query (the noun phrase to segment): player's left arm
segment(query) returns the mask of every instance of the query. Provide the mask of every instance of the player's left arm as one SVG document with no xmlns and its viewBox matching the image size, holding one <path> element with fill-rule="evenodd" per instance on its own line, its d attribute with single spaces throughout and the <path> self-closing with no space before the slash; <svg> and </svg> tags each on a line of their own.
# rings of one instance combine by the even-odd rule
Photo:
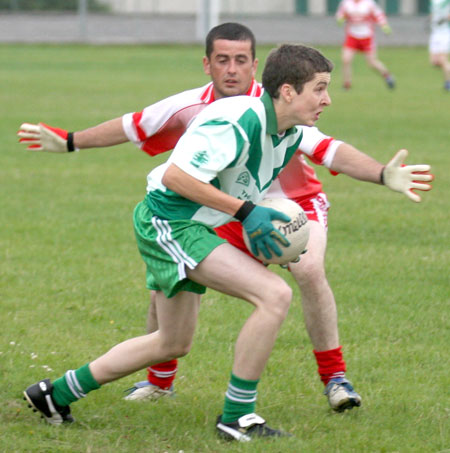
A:
<svg viewBox="0 0 450 453">
<path fill-rule="evenodd" d="M 421 202 L 420 196 L 415 193 L 414 190 L 429 191 L 433 187 L 429 184 L 433 179 L 429 165 L 404 165 L 403 163 L 408 153 L 407 150 L 400 150 L 395 155 L 386 165 L 381 164 L 371 157 L 360 151 L 351 145 L 342 142 L 337 149 L 330 167 L 330 169 L 336 172 L 345 174 L 355 179 L 384 185 L 394 191 L 402 193 L 414 202 Z"/>
<path fill-rule="evenodd" d="M 374 22 L 379 25 L 383 32 L 383 33 L 387 34 L 391 34 L 392 30 L 389 24 L 385 13 L 382 9 L 377 3 L 373 2 L 372 11 L 372 17 Z"/>
</svg>

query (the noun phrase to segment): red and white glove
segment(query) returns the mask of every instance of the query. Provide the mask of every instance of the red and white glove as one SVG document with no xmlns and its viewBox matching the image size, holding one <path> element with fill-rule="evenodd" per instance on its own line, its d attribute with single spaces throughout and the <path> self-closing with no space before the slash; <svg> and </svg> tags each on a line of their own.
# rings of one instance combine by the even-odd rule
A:
<svg viewBox="0 0 450 453">
<path fill-rule="evenodd" d="M 18 142 L 26 144 L 28 149 L 36 151 L 42 151 L 59 153 L 75 151 L 76 150 L 73 143 L 73 133 L 58 128 L 52 127 L 43 123 L 35 124 L 23 123 L 20 128 L 17 134 L 20 138 Z"/>
<path fill-rule="evenodd" d="M 434 179 L 433 175 L 429 173 L 430 167 L 429 165 L 404 165 L 403 163 L 409 152 L 405 149 L 401 149 L 396 154 L 383 169 L 381 175 L 381 183 L 385 185 L 391 190 L 405 194 L 410 199 L 415 202 L 420 202 L 421 198 L 413 190 L 429 191 L 433 187 L 429 184 L 425 184 L 422 182 L 430 182 Z"/>
</svg>

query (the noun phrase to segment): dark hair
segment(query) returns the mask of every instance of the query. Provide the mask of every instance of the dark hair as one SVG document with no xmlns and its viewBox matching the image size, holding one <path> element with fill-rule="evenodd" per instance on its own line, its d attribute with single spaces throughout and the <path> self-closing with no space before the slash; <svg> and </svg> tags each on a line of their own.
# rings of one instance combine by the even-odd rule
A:
<svg viewBox="0 0 450 453">
<path fill-rule="evenodd" d="M 302 45 L 288 44 L 284 44 L 279 47 L 271 51 L 267 58 L 262 76 L 262 83 L 264 88 L 272 98 L 278 98 L 280 93 L 279 88 L 286 83 L 292 85 L 298 94 L 302 92 L 304 84 L 313 79 L 316 73 L 327 72 L 331 72 L 333 68 L 333 63 L 326 58 L 318 50 Z"/>
<path fill-rule="evenodd" d="M 252 31 L 247 27 L 241 24 L 229 22 L 218 25 L 210 30 L 206 38 L 206 55 L 209 59 L 213 51 L 214 41 L 221 39 L 235 41 L 251 41 L 251 46 L 252 58 L 254 61 L 256 52 L 255 49 L 255 37 Z"/>
</svg>

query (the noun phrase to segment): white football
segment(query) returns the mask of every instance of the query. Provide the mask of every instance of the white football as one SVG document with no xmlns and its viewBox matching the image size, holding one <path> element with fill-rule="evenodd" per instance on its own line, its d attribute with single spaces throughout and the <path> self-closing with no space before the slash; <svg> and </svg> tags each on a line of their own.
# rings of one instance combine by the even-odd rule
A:
<svg viewBox="0 0 450 453">
<path fill-rule="evenodd" d="M 281 248 L 282 256 L 273 255 L 270 259 L 266 259 L 261 252 L 255 257 L 267 264 L 279 264 L 283 265 L 297 260 L 300 255 L 305 251 L 307 243 L 309 239 L 309 231 L 310 227 L 307 216 L 302 208 L 298 204 L 291 200 L 287 199 L 278 198 L 276 199 L 265 199 L 257 204 L 259 206 L 271 208 L 286 214 L 291 218 L 291 222 L 284 222 L 280 220 L 273 220 L 272 223 L 290 242 L 289 246 L 285 247 L 277 241 L 277 245 Z M 246 233 L 245 229 L 243 229 L 243 238 L 247 247 L 251 252 L 250 242 Z"/>
</svg>

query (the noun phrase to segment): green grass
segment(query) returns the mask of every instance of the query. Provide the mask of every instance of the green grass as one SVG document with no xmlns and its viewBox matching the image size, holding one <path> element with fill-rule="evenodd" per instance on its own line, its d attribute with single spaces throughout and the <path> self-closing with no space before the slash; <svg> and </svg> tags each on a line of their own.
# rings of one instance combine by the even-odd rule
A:
<svg viewBox="0 0 450 453">
<path fill-rule="evenodd" d="M 202 47 L 150 46 L 47 46 L 1 45 L 0 50 L 0 163 L 1 202 L 0 271 L 0 423 L 2 452 L 305 452 L 449 452 L 449 279 L 449 152 L 450 97 L 441 90 L 441 74 L 429 66 L 425 48 L 381 49 L 379 54 L 397 77 L 398 87 L 393 93 L 385 88 L 382 80 L 368 70 L 360 57 L 355 62 L 354 89 L 342 92 L 338 48 L 321 49 L 337 64 L 330 92 L 334 102 L 318 123 L 322 131 L 348 141 L 385 163 L 402 146 L 410 150 L 409 162 L 430 163 L 436 176 L 434 188 L 419 206 L 381 187 L 356 182 L 344 176 L 333 177 L 320 167 L 318 171 L 331 202 L 327 273 L 338 303 L 341 337 L 350 378 L 364 399 L 361 409 L 335 416 L 327 407 L 302 318 L 298 289 L 289 274 L 275 267 L 291 283 L 296 296 L 259 387 L 258 412 L 275 425 L 291 431 L 295 437 L 274 442 L 255 442 L 250 445 L 229 445 L 217 439 L 213 428 L 216 415 L 220 413 L 231 366 L 234 340 L 250 309 L 244 304 L 211 291 L 204 298 L 193 349 L 180 363 L 175 398 L 153 404 L 133 404 L 122 400 L 123 391 L 145 375 L 141 372 L 110 384 L 72 407 L 78 423 L 61 429 L 45 425 L 20 399 L 23 388 L 43 377 L 57 378 L 68 369 L 79 367 L 121 341 L 143 333 L 149 296 L 144 286 L 144 268 L 134 241 L 131 218 L 134 205 L 144 197 L 146 174 L 164 157 L 151 159 L 129 143 L 112 149 L 83 151 L 69 156 L 26 152 L 14 135 L 22 122 L 42 121 L 74 131 L 143 107 L 173 93 L 203 84 L 208 80 L 201 70 Z M 258 48 L 261 66 L 270 47 Z"/>
</svg>

